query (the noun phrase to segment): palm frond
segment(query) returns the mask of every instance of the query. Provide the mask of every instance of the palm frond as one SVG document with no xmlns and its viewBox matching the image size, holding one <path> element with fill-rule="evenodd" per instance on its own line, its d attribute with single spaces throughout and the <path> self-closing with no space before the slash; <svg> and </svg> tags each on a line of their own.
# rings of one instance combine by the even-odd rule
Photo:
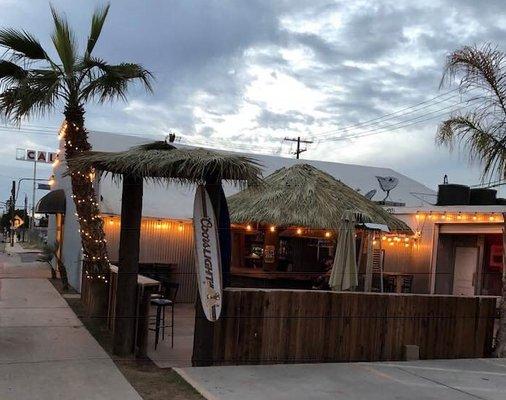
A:
<svg viewBox="0 0 506 400">
<path fill-rule="evenodd" d="M 54 30 L 51 36 L 52 41 L 61 61 L 64 70 L 67 74 L 71 74 L 74 68 L 76 61 L 77 47 L 74 35 L 65 17 L 60 16 L 51 4 L 51 11 L 54 23 Z"/>
<path fill-rule="evenodd" d="M 504 134 L 504 130 L 498 132 L 491 125 L 483 126 L 483 120 L 480 115 L 473 113 L 453 116 L 442 123 L 438 128 L 436 139 L 437 144 L 447 146 L 452 150 L 455 145 L 459 145 L 468 151 L 470 161 L 474 162 L 479 161 L 483 166 L 483 178 L 491 177 L 496 174 L 501 178 L 506 178 L 506 140 Z"/>
<path fill-rule="evenodd" d="M 466 46 L 450 54 L 447 59 L 442 79 L 441 84 L 458 80 L 459 87 L 462 92 L 468 92 L 477 90 L 483 94 L 473 95 L 487 105 L 486 109 L 492 106 L 497 106 L 501 109 L 503 113 L 506 113 L 506 88 L 505 69 L 506 54 L 490 44 L 485 44 L 481 46 Z"/>
<path fill-rule="evenodd" d="M 490 44 L 479 46 L 466 46 L 451 53 L 447 59 L 442 79 L 441 84 L 457 81 L 460 91 L 473 96 L 468 105 L 473 107 L 471 112 L 453 115 L 439 126 L 436 136 L 436 142 L 440 145 L 445 145 L 452 149 L 455 145 L 459 145 L 468 151 L 470 161 L 479 162 L 483 166 L 482 174 L 483 178 L 497 176 L 506 177 L 506 72 L 506 54 Z"/>
<path fill-rule="evenodd" d="M 65 95 L 61 93 L 62 87 L 62 81 L 57 73 L 51 70 L 33 70 L 28 72 L 28 76 L 17 84 L 10 87 L 0 93 L 0 113 L 7 119 L 17 122 L 24 117 L 29 117 L 33 115 L 43 115 L 53 109 L 58 98 Z"/>
<path fill-rule="evenodd" d="M 92 17 L 91 28 L 90 34 L 88 38 L 85 56 L 87 59 L 91 54 L 99 38 L 111 4 L 107 4 L 105 7 L 97 9 L 94 13 Z"/>
<path fill-rule="evenodd" d="M 83 100 L 88 100 L 95 97 L 99 102 L 103 102 L 116 99 L 121 99 L 125 100 L 129 84 L 136 81 L 140 81 L 148 91 L 152 91 L 151 81 L 152 79 L 152 74 L 141 66 L 137 64 L 129 63 L 124 63 L 117 65 L 108 65 L 104 63 L 98 63 L 97 61 L 95 66 L 101 71 L 98 73 L 90 75 L 90 81 L 84 86 L 81 96 Z"/>
<path fill-rule="evenodd" d="M 9 61 L 0 60 L 0 87 L 8 87 L 13 84 L 19 83 L 19 82 L 27 77 L 28 73 L 26 70 L 16 64 Z"/>
<path fill-rule="evenodd" d="M 0 47 L 4 47 L 7 51 L 11 53 L 11 56 L 14 60 L 24 58 L 31 60 L 40 60 L 47 59 L 47 55 L 40 43 L 33 35 L 23 30 L 18 30 L 9 28 L 7 29 L 0 29 Z"/>
</svg>

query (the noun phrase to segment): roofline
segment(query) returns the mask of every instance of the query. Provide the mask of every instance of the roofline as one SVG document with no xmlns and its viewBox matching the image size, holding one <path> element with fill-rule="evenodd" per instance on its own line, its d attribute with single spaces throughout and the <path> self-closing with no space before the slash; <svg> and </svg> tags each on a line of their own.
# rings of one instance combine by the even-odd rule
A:
<svg viewBox="0 0 506 400">
<path fill-rule="evenodd" d="M 464 212 L 473 213 L 478 213 L 482 212 L 487 213 L 502 213 L 506 212 L 504 205 L 463 205 L 447 206 L 443 206 L 429 205 L 431 206 L 409 207 L 392 207 L 392 213 L 397 215 L 408 214 L 416 214 L 417 212 L 436 213 L 448 212 L 453 213 Z"/>
</svg>

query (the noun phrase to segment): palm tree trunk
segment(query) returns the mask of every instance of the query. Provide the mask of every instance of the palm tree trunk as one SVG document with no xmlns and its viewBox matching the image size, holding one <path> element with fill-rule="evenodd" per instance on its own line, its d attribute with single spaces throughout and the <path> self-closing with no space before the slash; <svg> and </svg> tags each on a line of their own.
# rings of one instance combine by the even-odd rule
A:
<svg viewBox="0 0 506 400">
<path fill-rule="evenodd" d="M 496 338 L 494 353 L 495 357 L 506 357 L 506 213 L 503 213 L 503 264 L 502 287 L 502 296 L 500 306 L 500 316 L 499 327 Z"/>
<path fill-rule="evenodd" d="M 80 233 L 83 252 L 83 275 L 87 279 L 83 279 L 83 300 L 90 316 L 106 315 L 108 294 L 109 268 L 103 225 L 93 184 L 94 178 L 93 170 L 70 171 L 74 202 L 80 227 Z M 65 150 L 65 157 L 68 159 L 90 149 L 87 132 L 84 126 L 84 109 L 80 106 L 73 106 L 67 105 L 64 112 L 66 125 L 64 130 Z"/>
</svg>

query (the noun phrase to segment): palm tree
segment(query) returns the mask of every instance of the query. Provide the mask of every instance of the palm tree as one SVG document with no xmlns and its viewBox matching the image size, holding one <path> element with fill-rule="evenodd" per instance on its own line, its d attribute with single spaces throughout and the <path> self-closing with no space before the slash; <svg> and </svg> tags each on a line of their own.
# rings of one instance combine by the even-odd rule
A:
<svg viewBox="0 0 506 400">
<path fill-rule="evenodd" d="M 489 44 L 480 47 L 476 46 L 466 46 L 450 54 L 447 59 L 441 84 L 457 81 L 460 92 L 465 95 L 469 95 L 473 110 L 453 115 L 439 125 L 436 137 L 437 143 L 452 148 L 456 143 L 468 151 L 470 160 L 477 162 L 482 166 L 483 179 L 491 180 L 496 177 L 501 181 L 506 178 L 506 54 Z M 506 211 L 503 215 L 505 222 L 503 233 L 503 260 L 502 299 L 500 311 L 500 322 L 499 329 L 496 339 L 494 352 L 497 357 L 506 357 Z"/>
<path fill-rule="evenodd" d="M 137 81 L 142 83 L 151 92 L 151 74 L 140 65 L 131 63 L 112 65 L 100 58 L 93 56 L 93 52 L 102 31 L 109 9 L 109 5 L 94 11 L 91 23 L 91 28 L 84 51 L 80 53 L 75 36 L 66 18 L 59 14 L 51 5 L 51 10 L 54 26 L 51 37 L 55 52 L 54 59 L 33 35 L 23 30 L 11 29 L 0 29 L 0 46 L 6 50 L 0 61 L 0 112 L 6 119 L 19 124 L 24 119 L 50 112 L 63 105 L 64 122 L 60 133 L 64 138 L 65 158 L 69 159 L 83 152 L 91 149 L 84 123 L 85 103 L 95 100 L 100 103 L 117 99 L 125 99 L 130 83 Z M 74 201 L 80 225 L 81 238 L 85 263 L 85 271 L 90 278 L 91 297 L 97 296 L 102 298 L 91 301 L 97 304 L 88 304 L 90 313 L 99 312 L 104 303 L 106 286 L 104 274 L 109 270 L 103 227 L 93 185 L 93 170 L 74 170 L 70 173 Z"/>
</svg>

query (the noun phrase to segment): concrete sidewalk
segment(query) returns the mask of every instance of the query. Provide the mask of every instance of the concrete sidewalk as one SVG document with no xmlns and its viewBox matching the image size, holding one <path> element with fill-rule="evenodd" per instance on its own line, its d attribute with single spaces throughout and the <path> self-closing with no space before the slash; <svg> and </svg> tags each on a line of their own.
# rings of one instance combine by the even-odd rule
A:
<svg viewBox="0 0 506 400">
<path fill-rule="evenodd" d="M 15 247 L 6 249 L 10 254 L 0 253 L 0 399 L 5 400 L 106 400 L 141 400 L 141 398 L 119 371 L 111 359 L 93 338 L 47 279 L 50 275 L 48 267 L 35 261 L 33 250 L 26 250 Z M 33 257 L 26 256 L 32 252 Z"/>
<path fill-rule="evenodd" d="M 287 400 L 333 400 L 337 399 L 350 400 L 477 400 L 506 400 L 506 359 L 465 359 L 463 360 L 440 360 L 412 362 L 316 364 L 185 368 L 175 370 L 202 394 L 207 400 L 253 400 L 264 399 Z"/>
</svg>

